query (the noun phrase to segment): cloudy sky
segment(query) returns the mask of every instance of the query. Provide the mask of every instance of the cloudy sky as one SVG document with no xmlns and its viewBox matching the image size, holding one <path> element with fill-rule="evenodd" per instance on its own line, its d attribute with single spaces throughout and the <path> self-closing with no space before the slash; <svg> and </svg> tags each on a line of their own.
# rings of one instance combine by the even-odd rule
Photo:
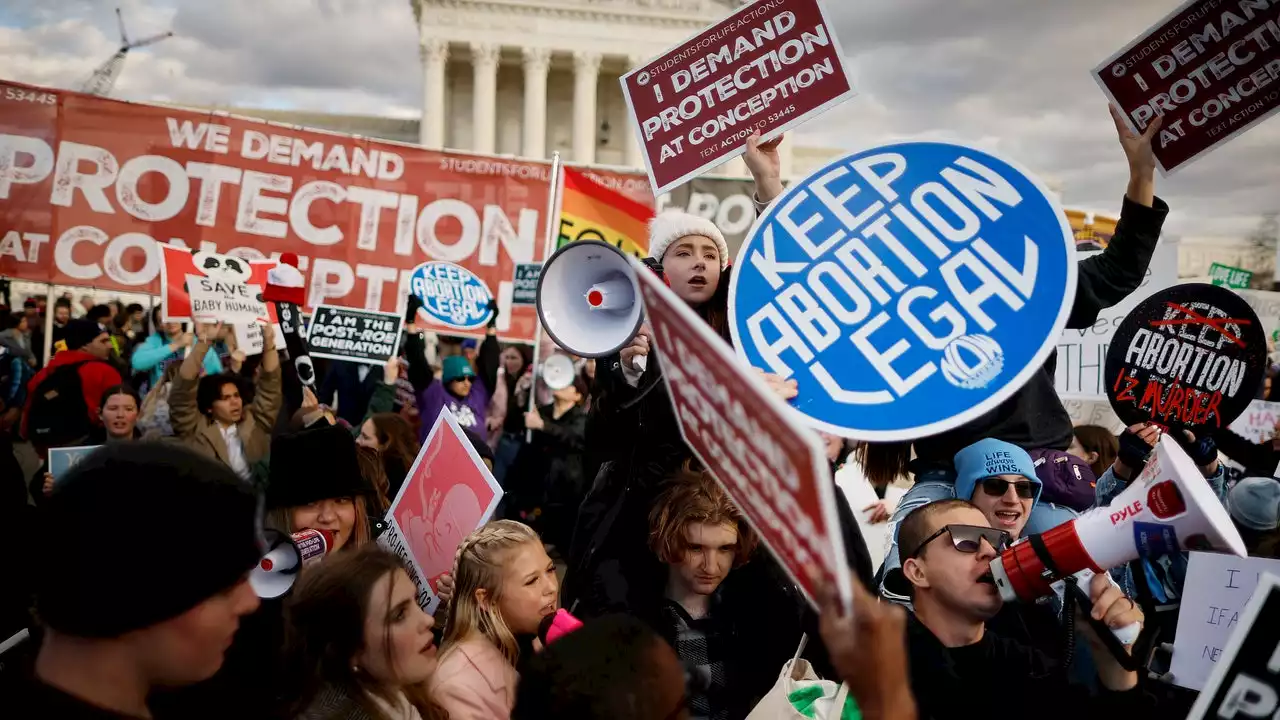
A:
<svg viewBox="0 0 1280 720">
<path fill-rule="evenodd" d="M 832 0 L 828 3 L 859 86 L 860 96 L 804 126 L 805 143 L 854 149 L 894 137 L 954 138 L 992 148 L 1062 183 L 1069 206 L 1115 212 L 1125 183 L 1126 167 L 1102 96 L 1089 70 L 1173 8 L 1178 0 L 1034 2 L 1011 0 Z M 408 0 L 119 0 L 135 38 L 172 28 L 177 36 L 131 57 L 116 87 L 116 97 L 206 105 L 289 108 L 412 117 L 420 113 L 421 87 L 414 23 Z M 1274 117 L 1168 180 L 1159 180 L 1159 192 L 1175 210 L 1165 230 L 1184 236 L 1249 234 L 1265 211 L 1280 211 L 1280 118 Z M 112 2 L 105 0 L 0 0 L 0 77 L 46 86 L 77 87 L 118 45 Z"/>
</svg>

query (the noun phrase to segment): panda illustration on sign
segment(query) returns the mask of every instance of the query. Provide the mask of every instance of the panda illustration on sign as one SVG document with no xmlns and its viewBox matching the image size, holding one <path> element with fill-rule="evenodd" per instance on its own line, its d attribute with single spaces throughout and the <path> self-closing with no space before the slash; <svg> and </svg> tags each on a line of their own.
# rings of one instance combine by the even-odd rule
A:
<svg viewBox="0 0 1280 720">
<path fill-rule="evenodd" d="M 258 301 L 263 301 L 262 292 L 266 285 L 268 271 L 277 265 L 273 260 L 254 260 L 215 252 L 195 251 L 183 247 L 161 244 L 161 295 L 163 299 L 163 321 L 168 322 L 186 322 L 190 320 L 191 306 L 187 281 L 190 276 L 205 276 L 219 282 L 254 285 L 259 289 Z M 277 320 L 274 308 L 269 308 L 269 314 L 273 322 Z"/>
</svg>

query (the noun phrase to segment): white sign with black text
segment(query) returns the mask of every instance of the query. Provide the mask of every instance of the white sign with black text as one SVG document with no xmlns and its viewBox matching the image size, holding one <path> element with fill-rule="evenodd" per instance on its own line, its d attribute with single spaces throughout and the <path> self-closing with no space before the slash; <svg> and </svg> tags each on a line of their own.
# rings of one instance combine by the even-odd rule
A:
<svg viewBox="0 0 1280 720">
<path fill-rule="evenodd" d="M 1234 631 L 1242 625 L 1241 618 L 1261 576 L 1267 573 L 1280 574 L 1280 560 L 1264 558 L 1238 557 L 1226 554 L 1193 552 L 1190 557 L 1184 586 L 1185 590 L 1180 609 L 1171 668 L 1175 684 L 1197 691 L 1204 689 L 1207 681 L 1221 659 Z"/>
<path fill-rule="evenodd" d="M 1079 329 L 1068 328 L 1064 330 L 1057 347 L 1055 385 L 1058 395 L 1063 398 L 1095 399 L 1106 402 L 1104 370 L 1106 355 L 1116 327 L 1139 303 L 1155 292 L 1178 283 L 1178 243 L 1162 240 L 1155 249 L 1146 274 L 1140 286 L 1122 302 L 1099 313 L 1096 321 L 1087 328 Z M 1078 252 L 1078 258 L 1082 261 L 1106 251 Z"/>
</svg>

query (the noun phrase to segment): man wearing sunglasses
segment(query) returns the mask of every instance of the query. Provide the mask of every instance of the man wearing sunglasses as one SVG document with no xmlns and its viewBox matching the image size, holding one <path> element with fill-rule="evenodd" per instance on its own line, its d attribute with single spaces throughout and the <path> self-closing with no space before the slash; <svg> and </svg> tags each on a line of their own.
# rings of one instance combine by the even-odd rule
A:
<svg viewBox="0 0 1280 720">
<path fill-rule="evenodd" d="M 914 613 L 908 620 L 908 642 L 911 679 L 921 719 L 976 718 L 1003 707 L 1018 717 L 1079 718 L 1100 710 L 1103 717 L 1149 717 L 1151 700 L 1137 689 L 1137 673 L 1125 671 L 1098 641 L 1089 625 L 1081 620 L 1077 625 L 1093 646 L 1098 678 L 1105 691 L 1093 698 L 1087 689 L 1070 684 L 1067 667 L 1022 641 L 1003 635 L 986 624 L 1004 605 L 991 577 L 990 564 L 1012 539 L 1009 531 L 991 526 L 983 511 L 967 500 L 942 500 L 916 509 L 903 522 L 899 532 L 902 573 L 911 586 Z M 1140 609 L 1100 573 L 1089 586 L 1094 616 L 1113 629 L 1144 620 Z"/>
<path fill-rule="evenodd" d="M 954 458 L 955 472 L 954 497 L 971 502 L 985 515 L 990 526 L 1008 533 L 1013 540 L 1019 538 L 1026 529 L 1033 510 L 1038 506 L 1043 486 L 1030 455 L 1020 447 L 997 439 L 984 439 L 962 449 Z M 898 556 L 903 548 L 899 536 L 899 544 L 890 548 L 885 560 L 883 591 L 888 599 L 902 603 L 910 590 L 901 573 Z M 1051 526 L 1073 518 L 1076 514 L 1069 509 L 1050 505 L 1045 515 L 1053 520 Z M 1040 533 L 1048 528 L 1037 528 Z"/>
</svg>

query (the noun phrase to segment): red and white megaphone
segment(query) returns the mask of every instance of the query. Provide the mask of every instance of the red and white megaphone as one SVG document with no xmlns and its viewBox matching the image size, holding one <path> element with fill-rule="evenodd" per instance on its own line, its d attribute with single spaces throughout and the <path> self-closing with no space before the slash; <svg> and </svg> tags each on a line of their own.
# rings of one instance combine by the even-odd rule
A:
<svg viewBox="0 0 1280 720">
<path fill-rule="evenodd" d="M 330 531 L 307 528 L 289 535 L 274 531 L 267 531 L 270 548 L 250 574 L 249 581 L 259 598 L 275 598 L 284 595 L 294 584 L 302 567 L 321 560 L 332 549 L 333 537 Z"/>
<path fill-rule="evenodd" d="M 637 278 L 625 255 L 618 249 L 604 242 L 583 240 L 570 243 L 556 251 L 543 265 L 537 286 L 536 308 L 543 326 L 558 346 L 575 355 L 592 358 L 608 356 L 628 345 L 638 332 L 643 321 L 643 305 Z M 644 370 L 645 359 L 642 355 L 634 360 L 635 365 Z"/>
<path fill-rule="evenodd" d="M 1004 601 L 1029 601 L 1052 594 L 1051 583 L 1085 569 L 1103 573 L 1140 557 L 1156 557 L 1180 551 L 1214 549 L 1245 557 L 1248 551 L 1228 514 L 1196 466 L 1179 445 L 1167 435 L 1160 440 L 1142 472 L 1109 506 L 1092 508 L 1082 516 L 1037 536 L 1031 536 L 1008 548 L 990 564 L 994 581 Z"/>
</svg>

